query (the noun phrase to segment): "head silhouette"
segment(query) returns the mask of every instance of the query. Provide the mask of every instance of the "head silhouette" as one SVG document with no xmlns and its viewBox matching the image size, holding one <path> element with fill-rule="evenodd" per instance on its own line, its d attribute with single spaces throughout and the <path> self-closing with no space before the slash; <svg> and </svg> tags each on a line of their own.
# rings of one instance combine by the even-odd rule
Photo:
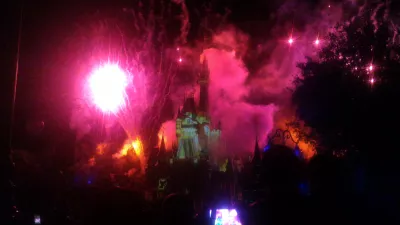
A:
<svg viewBox="0 0 400 225">
<path fill-rule="evenodd" d="M 163 216 L 165 224 L 172 224 L 176 225 L 185 224 L 190 224 L 191 220 L 193 217 L 194 213 L 193 208 L 193 204 L 192 202 L 187 196 L 178 194 L 171 194 L 166 197 L 163 202 L 162 207 Z"/>
<path fill-rule="evenodd" d="M 280 194 L 287 195 L 292 193 L 293 194 L 297 192 L 299 182 L 300 182 L 302 170 L 302 166 L 301 162 L 292 149 L 288 147 L 281 145 L 272 145 L 268 151 L 264 152 L 263 157 L 263 166 L 264 176 L 266 184 L 270 190 L 272 195 Z"/>
</svg>

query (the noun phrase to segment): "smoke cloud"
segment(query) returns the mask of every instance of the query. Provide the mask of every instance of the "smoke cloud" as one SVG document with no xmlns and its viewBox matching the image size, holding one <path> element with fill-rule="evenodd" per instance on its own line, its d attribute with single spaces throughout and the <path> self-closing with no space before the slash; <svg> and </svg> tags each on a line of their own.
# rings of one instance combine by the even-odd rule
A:
<svg viewBox="0 0 400 225">
<path fill-rule="evenodd" d="M 83 103 L 81 103 L 76 107 L 72 110 L 70 120 L 70 125 L 69 123 L 70 128 L 76 132 L 76 139 L 78 140 L 82 139 L 87 133 L 88 135 L 92 128 L 92 127 L 91 123 L 89 121 L 91 117 L 91 113 L 89 109 L 88 108 L 83 106 Z"/>
<path fill-rule="evenodd" d="M 334 32 L 336 23 L 350 19 L 365 8 L 367 3 L 358 5 L 349 0 L 341 3 L 333 3 L 329 1 L 321 1 L 317 4 L 296 0 L 286 0 L 280 5 L 268 21 L 257 25 L 258 29 L 268 29 L 268 34 L 259 41 L 254 40 L 252 33 L 241 30 L 232 25 L 219 27 L 219 32 L 215 33 L 212 38 L 215 47 L 203 51 L 207 59 L 210 75 L 210 114 L 213 124 L 222 123 L 222 133 L 226 146 L 227 151 L 234 153 L 245 151 L 252 151 L 257 135 L 261 145 L 266 144 L 267 135 L 272 129 L 285 127 L 285 122 L 293 121 L 295 108 L 291 103 L 291 90 L 294 77 L 299 74 L 297 64 L 304 61 L 306 56 L 317 57 L 317 53 L 326 43 L 325 37 L 330 32 Z M 174 103 L 174 110 L 177 111 L 178 105 L 182 105 L 185 92 L 194 89 L 199 93 L 195 86 L 196 79 L 194 74 L 182 74 L 175 77 L 169 87 L 168 95 Z M 76 129 L 79 137 L 90 131 L 90 125 L 85 120 L 84 112 L 73 112 L 71 120 L 71 128 Z M 177 0 L 173 2 L 181 7 L 182 13 L 180 17 L 181 27 L 180 43 L 185 43 L 189 28 L 189 12 L 183 0 Z M 160 130 L 166 137 L 167 147 L 169 148 L 176 142 L 175 129 L 175 119 L 163 123 Z M 171 50 L 174 58 L 183 57 L 182 67 L 194 67 L 187 56 L 197 54 L 198 50 L 188 47 L 180 46 L 179 51 Z M 292 36 L 294 40 L 293 44 L 289 46 L 287 39 Z M 321 42 L 317 47 L 314 42 L 318 38 Z M 375 11 L 381 11 L 382 6 L 378 6 Z M 250 66 L 248 62 L 257 64 L 257 66 Z M 139 90 L 141 94 L 147 90 Z M 246 24 L 250 27 L 254 24 Z M 155 104 L 159 103 L 150 101 Z"/>
<path fill-rule="evenodd" d="M 176 122 L 172 120 L 171 120 L 162 124 L 160 131 L 158 135 L 159 139 L 160 139 L 159 142 L 161 142 L 161 138 L 164 137 L 165 144 L 167 149 L 168 150 L 172 149 L 174 144 L 176 144 Z"/>
<path fill-rule="evenodd" d="M 294 120 L 294 108 L 291 104 L 291 89 L 295 75 L 299 74 L 297 63 L 304 61 L 306 56 L 316 57 L 316 53 L 324 44 L 323 37 L 334 29 L 334 27 L 342 18 L 341 5 L 329 5 L 325 3 L 312 7 L 308 4 L 297 1 L 287 1 L 277 9 L 275 24 L 271 28 L 270 36 L 266 36 L 263 42 L 259 43 L 254 50 L 249 44 L 252 38 L 251 34 L 247 34 L 232 25 L 226 26 L 212 37 L 214 48 L 209 48 L 203 52 L 207 59 L 210 74 L 209 91 L 210 116 L 214 125 L 221 121 L 222 127 L 222 136 L 226 146 L 226 154 L 235 154 L 241 152 L 249 152 L 253 151 L 255 140 L 257 136 L 261 146 L 267 144 L 267 137 L 271 130 L 278 127 L 282 128 L 285 123 Z M 258 67 L 251 71 L 242 59 L 246 58 L 251 62 L 260 62 Z M 168 141 L 175 141 L 175 129 L 168 129 L 172 134 L 165 133 L 173 138 Z M 291 35 L 295 39 L 295 43 L 291 46 L 286 42 Z M 162 127 L 171 127 L 175 125 L 174 121 L 167 121 Z M 316 38 L 321 38 L 321 45 L 316 47 L 313 43 Z M 301 9 L 302 15 L 292 16 L 295 9 Z M 179 106 L 183 102 L 178 102 Z"/>
<path fill-rule="evenodd" d="M 222 137 L 226 144 L 226 150 L 230 153 L 236 153 L 246 151 L 251 151 L 257 135 L 264 140 L 273 126 L 273 115 L 276 109 L 273 104 L 265 105 L 252 105 L 245 100 L 249 90 L 245 83 L 248 76 L 248 72 L 245 67 L 242 61 L 236 58 L 233 52 L 228 52 L 224 50 L 212 49 L 207 49 L 205 53 L 207 60 L 210 73 L 209 93 L 210 95 L 210 111 L 211 119 L 214 124 L 221 122 L 222 128 Z M 231 35 L 225 32 L 220 35 Z"/>
</svg>

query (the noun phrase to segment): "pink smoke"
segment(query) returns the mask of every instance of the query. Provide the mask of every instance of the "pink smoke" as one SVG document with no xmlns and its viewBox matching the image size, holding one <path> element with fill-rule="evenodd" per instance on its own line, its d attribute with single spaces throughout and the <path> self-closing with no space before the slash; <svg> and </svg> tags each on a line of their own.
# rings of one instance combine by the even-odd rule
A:
<svg viewBox="0 0 400 225">
<path fill-rule="evenodd" d="M 273 115 L 277 108 L 273 104 L 265 105 L 253 105 L 245 101 L 249 90 L 245 83 L 248 76 L 248 73 L 242 61 L 238 59 L 230 52 L 214 49 L 209 49 L 204 52 L 207 59 L 210 75 L 209 91 L 210 109 L 209 113 L 214 124 L 221 122 L 222 126 L 222 138 L 226 145 L 226 153 L 251 152 L 253 149 L 256 137 L 258 136 L 261 144 L 265 144 L 266 137 L 273 127 Z"/>
<path fill-rule="evenodd" d="M 295 120 L 295 108 L 291 103 L 291 90 L 294 77 L 299 74 L 298 63 L 304 62 L 307 57 L 318 58 L 317 52 L 329 41 L 325 37 L 331 32 L 335 32 L 337 23 L 345 21 L 364 8 L 356 4 L 338 3 L 322 1 L 317 5 L 295 0 L 287 0 L 280 6 L 275 15 L 270 18 L 275 24 L 269 27 L 270 32 L 258 44 L 256 49 L 252 49 L 248 44 L 249 40 L 255 42 L 250 36 L 240 31 L 233 26 L 226 26 L 218 33 L 213 36 L 213 48 L 203 51 L 206 56 L 210 73 L 209 99 L 210 107 L 210 115 L 213 123 L 222 122 L 222 134 L 225 141 L 227 151 L 233 153 L 253 150 L 255 138 L 257 135 L 261 145 L 265 143 L 268 133 L 274 128 L 284 128 L 286 122 Z M 259 66 L 252 69 L 250 75 L 242 59 L 251 56 L 246 61 L 258 62 Z M 291 35 L 295 38 L 295 42 L 289 46 L 286 41 Z M 183 104 L 183 95 L 179 94 L 182 98 L 178 105 Z M 196 89 L 196 102 L 198 97 L 198 90 Z M 318 38 L 319 45 L 314 44 Z M 256 24 L 246 24 L 250 27 Z M 264 27 L 258 26 L 261 30 Z"/>
<path fill-rule="evenodd" d="M 341 21 L 343 16 L 342 5 L 335 5 L 324 1 L 313 10 L 310 10 L 309 5 L 305 3 L 301 3 L 293 1 L 288 1 L 279 8 L 277 17 L 282 19 L 271 30 L 271 35 L 265 42 L 260 44 L 258 55 L 265 52 L 269 53 L 268 59 L 264 59 L 265 63 L 256 73 L 250 81 L 252 90 L 265 95 L 275 96 L 280 95 L 278 105 L 287 104 L 290 100 L 291 94 L 288 89 L 293 87 L 294 77 L 300 73 L 297 67 L 298 63 L 304 62 L 308 56 L 316 59 L 318 51 L 322 49 L 327 43 L 326 36 L 329 32 L 333 32 L 337 23 Z M 295 9 L 301 13 L 295 15 L 300 18 L 298 23 L 291 14 Z M 296 40 L 292 45 L 287 44 L 287 40 L 291 35 Z M 319 45 L 314 45 L 317 38 L 319 41 Z"/>
<path fill-rule="evenodd" d="M 71 113 L 70 124 L 69 123 L 71 129 L 76 131 L 76 139 L 79 140 L 91 131 L 92 127 L 89 121 L 92 114 L 88 108 L 83 106 L 82 102 L 79 107 L 74 108 Z"/>
<path fill-rule="evenodd" d="M 169 150 L 173 148 L 177 143 L 176 142 L 176 123 L 174 120 L 170 120 L 165 122 L 161 125 L 161 127 L 159 133 L 158 132 L 159 144 L 160 144 L 162 136 L 164 136 L 164 139 L 167 150 Z"/>
</svg>

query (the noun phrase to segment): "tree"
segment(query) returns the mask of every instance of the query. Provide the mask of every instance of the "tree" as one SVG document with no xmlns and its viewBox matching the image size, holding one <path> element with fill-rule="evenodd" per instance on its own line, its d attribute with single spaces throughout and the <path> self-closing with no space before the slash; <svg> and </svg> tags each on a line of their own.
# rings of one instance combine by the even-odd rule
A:
<svg viewBox="0 0 400 225">
<path fill-rule="evenodd" d="M 397 29 L 386 16 L 372 18 L 369 10 L 353 19 L 350 23 L 338 25 L 335 33 L 331 33 L 327 38 L 327 45 L 320 51 L 318 60 L 308 58 L 307 62 L 300 64 L 301 74 L 295 81 L 296 87 L 293 93 L 293 101 L 297 108 L 297 115 L 318 133 L 319 151 L 336 152 L 340 151 L 353 152 L 359 151 L 368 154 L 379 151 L 383 155 L 390 153 L 395 153 L 397 133 L 399 109 L 395 104 L 400 96 L 400 75 L 399 47 Z"/>
</svg>

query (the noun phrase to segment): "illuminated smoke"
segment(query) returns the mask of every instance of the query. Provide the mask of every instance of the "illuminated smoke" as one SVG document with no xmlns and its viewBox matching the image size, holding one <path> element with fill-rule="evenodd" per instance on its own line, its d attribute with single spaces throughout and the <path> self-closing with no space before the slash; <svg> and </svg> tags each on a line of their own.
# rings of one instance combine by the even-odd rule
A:
<svg viewBox="0 0 400 225">
<path fill-rule="evenodd" d="M 171 121 L 164 122 L 161 126 L 160 130 L 158 134 L 158 140 L 159 138 L 158 146 L 160 146 L 162 137 L 164 137 L 164 141 L 166 146 L 166 149 L 169 150 L 173 148 L 174 146 L 172 145 L 176 144 L 176 122 L 173 120 L 169 120 Z"/>
<path fill-rule="evenodd" d="M 248 72 L 241 60 L 237 59 L 229 52 L 224 50 L 208 49 L 205 53 L 208 63 L 210 74 L 209 95 L 210 93 L 210 111 L 212 123 L 216 124 L 221 121 L 222 127 L 222 136 L 226 146 L 226 154 L 242 152 L 251 152 L 257 135 L 262 140 L 266 139 L 267 135 L 273 127 L 273 115 L 276 108 L 273 104 L 263 105 L 252 105 L 245 100 L 250 90 L 246 87 L 245 83 L 248 76 Z M 229 33 L 224 33 L 221 35 L 226 35 Z"/>
<path fill-rule="evenodd" d="M 294 1 L 287 1 L 279 8 L 277 16 L 278 20 L 271 30 L 270 36 L 264 37 L 267 41 L 260 44 L 255 55 L 249 61 L 261 61 L 262 65 L 254 71 L 248 71 L 245 64 L 241 59 L 248 54 L 248 47 L 249 36 L 232 26 L 226 26 L 213 36 L 213 43 L 216 47 L 205 51 L 210 72 L 210 111 L 213 123 L 222 122 L 222 131 L 227 151 L 232 153 L 243 152 L 251 152 L 255 141 L 255 137 L 259 136 L 260 144 L 266 144 L 266 138 L 269 132 L 275 127 L 284 128 L 285 123 L 294 120 L 294 108 L 291 104 L 291 89 L 294 77 L 299 74 L 297 64 L 305 60 L 305 56 L 311 56 L 316 57 L 317 45 L 322 48 L 324 44 L 323 38 L 326 34 L 334 29 L 334 25 L 341 20 L 342 15 L 341 6 L 332 5 L 328 8 L 326 4 L 322 4 L 315 9 L 308 8 L 307 4 Z M 302 18 L 302 24 L 293 24 L 293 17 L 289 16 L 296 9 L 301 9 L 302 14 L 297 16 Z M 287 34 L 291 32 L 296 38 L 296 43 L 292 42 L 291 48 L 288 48 Z M 175 94 L 183 97 L 182 87 Z M 314 43 L 317 35 L 318 44 Z M 182 104 L 183 98 L 177 103 Z M 269 58 L 261 57 L 266 54 Z M 174 121 L 167 122 L 171 125 Z M 187 91 L 191 87 L 185 87 Z"/>
<path fill-rule="evenodd" d="M 221 46 L 205 51 L 211 73 L 210 96 L 211 111 L 213 123 L 222 122 L 223 133 L 227 143 L 227 149 L 232 152 L 246 150 L 251 151 L 257 133 L 261 142 L 265 143 L 265 137 L 272 128 L 285 126 L 282 120 L 289 121 L 294 117 L 294 108 L 290 102 L 291 92 L 287 89 L 292 87 L 293 76 L 300 74 L 297 68 L 298 63 L 304 61 L 305 56 L 316 57 L 316 49 L 315 36 L 319 38 L 319 47 L 323 48 L 326 43 L 325 36 L 328 32 L 334 32 L 336 23 L 342 21 L 343 17 L 350 18 L 343 9 L 343 5 L 322 1 L 319 5 L 312 7 L 303 1 L 288 0 L 284 2 L 277 11 L 275 17 L 275 23 L 257 48 L 255 56 L 249 59 L 253 61 L 259 61 L 262 65 L 253 70 L 248 70 L 242 60 L 247 61 L 244 56 L 248 53 L 248 41 L 249 37 L 231 26 L 221 30 L 213 37 L 213 42 Z M 144 35 L 143 40 L 137 41 L 137 48 L 132 51 L 144 58 L 144 55 L 153 56 L 159 53 L 151 50 L 153 37 L 157 35 L 154 27 L 147 27 L 143 24 L 156 24 L 153 17 L 144 18 L 140 13 L 132 12 L 134 24 L 131 29 L 134 33 Z M 190 27 L 188 10 L 183 0 L 175 0 L 173 4 L 178 4 L 181 8 L 182 13 L 179 18 L 181 22 L 181 33 L 178 38 L 182 46 L 174 46 L 171 51 L 178 52 L 172 57 L 173 61 L 181 66 L 191 65 L 191 61 L 185 54 L 196 50 L 185 48 L 187 31 Z M 174 109 L 175 113 L 183 101 L 184 93 L 192 88 L 196 81 L 192 76 L 188 81 L 181 81 L 190 76 L 185 75 L 176 78 L 182 82 L 179 88 L 169 86 L 163 95 L 168 95 L 175 104 Z M 126 112 L 127 117 L 122 119 L 128 128 L 138 126 L 129 124 L 139 122 L 145 110 L 154 103 L 158 106 L 165 102 L 130 101 L 138 106 L 128 108 L 133 110 Z M 174 79 L 169 77 L 173 73 L 169 71 L 160 71 L 156 68 L 152 70 L 153 61 L 149 60 L 149 64 L 144 66 L 148 71 L 142 73 L 152 77 L 151 86 L 143 85 L 142 89 L 157 89 L 152 86 L 161 86 Z M 175 140 L 174 120 L 162 124 L 167 141 L 167 146 L 171 146 Z M 81 121 L 82 135 L 90 129 L 90 124 L 85 122 L 84 118 L 76 119 L 72 118 L 71 127 L 77 128 L 77 121 Z M 296 39 L 289 49 L 287 35 L 292 32 Z M 159 120 L 161 116 L 150 114 L 152 120 Z M 157 74 L 167 75 L 169 79 L 160 79 Z M 137 121 L 133 120 L 132 112 L 136 113 Z M 134 93 L 147 93 L 147 91 L 140 90 Z M 156 114 L 162 114 L 161 106 Z M 146 145 L 148 136 L 143 136 Z M 158 129 L 152 133 L 157 136 Z M 139 107 L 145 102 L 146 107 Z M 359 6 L 354 5 L 354 11 Z M 144 95 L 143 99 L 150 99 Z"/>
<path fill-rule="evenodd" d="M 71 114 L 70 123 L 69 122 L 70 129 L 74 130 L 76 133 L 76 139 L 79 140 L 84 136 L 90 132 L 92 128 L 92 126 L 90 122 L 91 116 L 92 115 L 89 109 L 82 103 L 84 102 L 78 102 L 79 106 L 76 107 L 72 110 Z"/>
</svg>

